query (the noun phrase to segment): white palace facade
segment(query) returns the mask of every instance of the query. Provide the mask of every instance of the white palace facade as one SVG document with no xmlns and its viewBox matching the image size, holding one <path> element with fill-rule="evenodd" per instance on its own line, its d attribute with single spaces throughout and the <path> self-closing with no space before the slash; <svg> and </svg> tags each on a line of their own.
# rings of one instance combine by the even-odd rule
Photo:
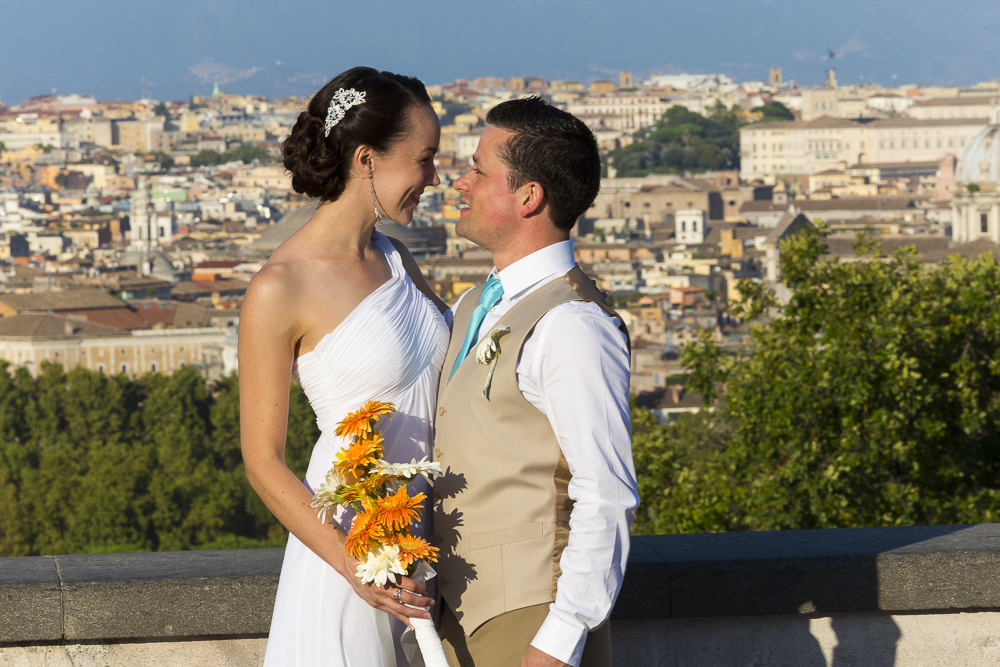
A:
<svg viewBox="0 0 1000 667">
<path fill-rule="evenodd" d="M 947 155 L 959 155 L 988 124 L 990 120 L 982 118 L 919 119 L 901 116 L 883 119 L 847 119 L 823 116 L 810 121 L 767 122 L 745 126 L 740 132 L 741 179 L 751 181 L 759 179 L 768 180 L 782 175 L 813 174 L 829 169 L 865 163 L 935 162 Z"/>
</svg>

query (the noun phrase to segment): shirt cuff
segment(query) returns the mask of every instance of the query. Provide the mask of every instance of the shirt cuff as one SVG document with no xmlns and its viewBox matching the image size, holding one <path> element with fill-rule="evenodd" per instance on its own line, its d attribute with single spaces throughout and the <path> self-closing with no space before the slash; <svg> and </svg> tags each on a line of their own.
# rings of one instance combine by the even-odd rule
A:
<svg viewBox="0 0 1000 667">
<path fill-rule="evenodd" d="M 550 607 L 549 613 L 531 642 L 531 646 L 555 658 L 575 667 L 580 664 L 589 629 L 587 625 L 572 615 Z"/>
</svg>

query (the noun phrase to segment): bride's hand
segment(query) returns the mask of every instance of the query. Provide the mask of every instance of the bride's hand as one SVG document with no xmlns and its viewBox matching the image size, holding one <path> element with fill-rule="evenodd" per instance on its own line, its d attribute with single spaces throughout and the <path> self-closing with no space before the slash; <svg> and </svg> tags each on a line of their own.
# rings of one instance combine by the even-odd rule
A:
<svg viewBox="0 0 1000 667">
<path fill-rule="evenodd" d="M 359 560 L 349 555 L 345 555 L 346 578 L 360 597 L 373 607 L 389 613 L 410 627 L 409 618 L 430 618 L 429 609 L 434 603 L 432 599 L 425 596 L 427 584 L 404 577 L 397 577 L 397 583 L 383 586 L 368 584 L 361 584 L 355 574 Z"/>
</svg>

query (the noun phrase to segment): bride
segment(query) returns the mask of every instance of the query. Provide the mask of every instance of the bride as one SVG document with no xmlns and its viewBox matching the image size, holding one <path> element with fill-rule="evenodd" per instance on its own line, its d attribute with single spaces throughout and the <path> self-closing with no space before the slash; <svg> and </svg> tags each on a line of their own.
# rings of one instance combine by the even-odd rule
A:
<svg viewBox="0 0 1000 667">
<path fill-rule="evenodd" d="M 333 433 L 338 421 L 370 399 L 394 402 L 398 413 L 381 425 L 387 460 L 408 462 L 430 454 L 436 385 L 450 335 L 442 313 L 446 307 L 429 289 L 411 256 L 399 242 L 379 234 L 376 225 L 383 216 L 404 224 L 410 222 L 424 188 L 439 184 L 434 164 L 441 128 L 423 84 L 412 78 L 359 66 L 342 73 L 317 92 L 282 145 L 282 158 L 295 190 L 321 200 L 312 218 L 275 251 L 249 286 L 242 309 L 239 336 L 241 442 L 247 477 L 257 493 L 291 534 L 286 548 L 264 665 L 320 665 L 385 666 L 406 665 L 398 640 L 409 617 L 428 617 L 432 603 L 424 584 L 405 578 L 385 586 L 360 585 L 355 575 L 357 561 L 345 552 L 345 535 L 354 516 L 342 509 L 332 523 L 322 524 L 310 504 L 314 488 L 322 483 L 344 441 Z M 290 380 L 298 378 L 315 412 L 320 430 L 304 480 L 297 479 L 284 462 Z M 430 525 L 416 527 L 415 534 L 431 538 Z M 429 487 L 412 489 L 430 496 Z"/>
</svg>

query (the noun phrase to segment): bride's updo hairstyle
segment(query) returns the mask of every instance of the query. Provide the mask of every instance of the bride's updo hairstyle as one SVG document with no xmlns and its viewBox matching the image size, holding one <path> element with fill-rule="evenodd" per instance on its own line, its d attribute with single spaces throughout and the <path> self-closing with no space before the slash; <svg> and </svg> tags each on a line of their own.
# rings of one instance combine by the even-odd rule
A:
<svg viewBox="0 0 1000 667">
<path fill-rule="evenodd" d="M 354 152 L 360 144 L 369 146 L 378 152 L 387 152 L 410 130 L 409 109 L 419 104 L 431 105 L 431 100 L 422 82 L 417 79 L 367 67 L 356 67 L 339 74 L 313 96 L 306 110 L 299 115 L 290 133 L 281 146 L 282 163 L 292 177 L 292 187 L 298 193 L 328 201 L 336 200 L 345 189 Z M 327 112 L 332 98 L 339 89 L 352 89 L 365 94 L 365 101 L 347 109 L 343 118 L 324 137 Z"/>
</svg>

